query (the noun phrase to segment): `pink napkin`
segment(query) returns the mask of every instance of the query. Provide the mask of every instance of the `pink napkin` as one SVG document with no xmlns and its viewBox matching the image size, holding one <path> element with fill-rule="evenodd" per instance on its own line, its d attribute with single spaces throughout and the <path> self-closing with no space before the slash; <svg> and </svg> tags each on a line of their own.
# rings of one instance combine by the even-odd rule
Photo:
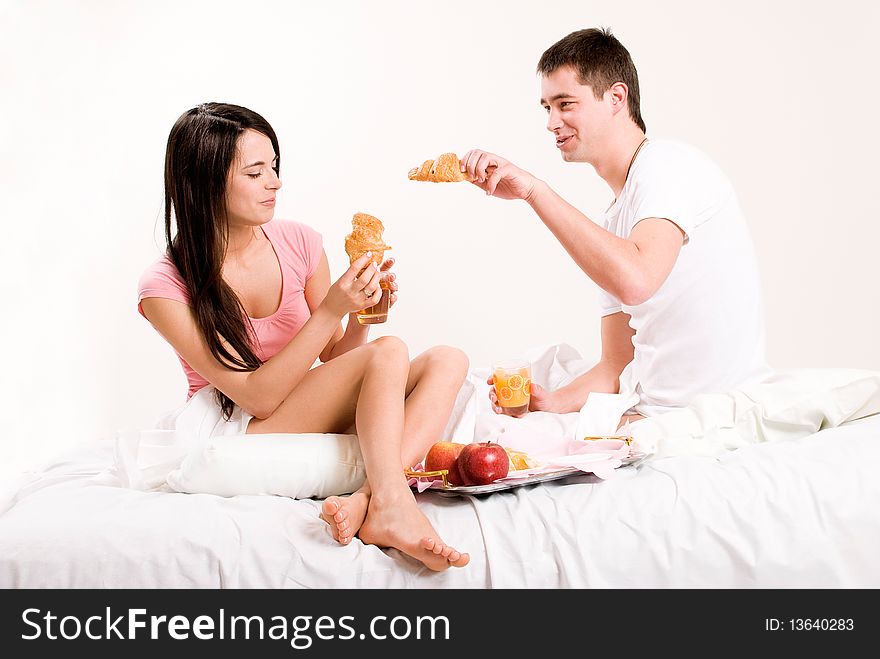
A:
<svg viewBox="0 0 880 659">
<path fill-rule="evenodd" d="M 556 469 L 561 467 L 574 468 L 586 473 L 592 473 L 603 479 L 607 479 L 611 477 L 614 470 L 622 464 L 621 459 L 613 457 L 607 454 L 597 453 L 586 453 L 581 455 L 559 456 L 545 466 Z"/>
<path fill-rule="evenodd" d="M 607 479 L 629 454 L 630 448 L 624 440 L 571 440 L 567 446 L 567 453 L 559 456 L 543 457 L 541 466 L 533 469 L 510 472 L 504 480 L 515 479 L 559 470 L 561 468 L 574 468 L 586 473 L 592 473 L 603 479 Z"/>
</svg>

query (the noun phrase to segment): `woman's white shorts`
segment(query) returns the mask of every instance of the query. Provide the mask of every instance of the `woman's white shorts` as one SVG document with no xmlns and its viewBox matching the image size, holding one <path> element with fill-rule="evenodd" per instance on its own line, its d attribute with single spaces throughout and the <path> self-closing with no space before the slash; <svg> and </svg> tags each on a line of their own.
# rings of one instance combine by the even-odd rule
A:
<svg viewBox="0 0 880 659">
<path fill-rule="evenodd" d="M 217 436 L 236 435 L 242 435 L 246 433 L 248 425 L 253 416 L 236 405 L 229 420 L 224 419 L 221 408 L 216 399 L 214 386 L 208 385 L 197 392 L 183 405 L 164 416 L 159 422 L 157 427 L 161 429 L 181 431 L 191 437 L 203 441 Z"/>
</svg>

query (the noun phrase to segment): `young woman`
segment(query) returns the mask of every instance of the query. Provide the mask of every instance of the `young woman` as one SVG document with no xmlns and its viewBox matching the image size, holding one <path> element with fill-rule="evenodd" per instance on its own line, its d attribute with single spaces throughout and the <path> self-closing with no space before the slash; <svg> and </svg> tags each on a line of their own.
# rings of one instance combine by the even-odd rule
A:
<svg viewBox="0 0 880 659">
<path fill-rule="evenodd" d="M 176 351 L 190 384 L 186 410 L 200 416 L 200 426 L 210 434 L 273 433 L 357 433 L 368 479 L 361 488 L 349 497 L 328 497 L 322 504 L 322 515 L 337 542 L 348 544 L 356 535 L 365 543 L 396 548 L 436 570 L 467 565 L 469 556 L 444 543 L 419 508 L 404 475 L 404 467 L 417 464 L 442 433 L 469 365 L 463 352 L 450 347 L 434 347 L 410 361 L 405 343 L 390 336 L 367 342 L 369 328 L 350 317 L 343 332 L 341 318 L 367 306 L 379 288 L 380 271 L 365 253 L 333 284 L 319 234 L 302 223 L 272 219 L 280 186 L 280 150 L 275 132 L 265 119 L 249 109 L 229 104 L 205 103 L 184 113 L 174 125 L 168 139 L 165 167 L 165 230 L 168 252 L 143 274 L 139 288 L 139 310 Z M 389 277 L 393 305 L 398 287 L 388 258 L 380 267 Z"/>
</svg>

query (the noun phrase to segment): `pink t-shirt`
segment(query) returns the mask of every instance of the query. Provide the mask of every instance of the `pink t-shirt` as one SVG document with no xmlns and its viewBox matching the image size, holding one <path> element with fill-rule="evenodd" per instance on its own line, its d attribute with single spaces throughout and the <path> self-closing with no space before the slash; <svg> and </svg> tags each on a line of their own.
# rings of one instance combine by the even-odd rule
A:
<svg viewBox="0 0 880 659">
<path fill-rule="evenodd" d="M 274 249 L 281 267 L 282 281 L 282 292 L 280 305 L 274 313 L 266 318 L 250 318 L 257 340 L 255 352 L 261 360 L 266 361 L 282 349 L 296 334 L 310 317 L 310 310 L 305 299 L 304 292 L 306 281 L 312 277 L 319 265 L 322 254 L 322 238 L 318 232 L 303 224 L 291 221 L 273 220 L 261 226 Z M 145 298 L 158 297 L 170 299 L 189 305 L 189 295 L 180 274 L 166 254 L 159 259 L 142 274 L 138 288 L 138 311 L 143 315 L 140 302 Z M 200 375 L 178 354 L 189 384 L 187 400 L 210 383 Z"/>
</svg>

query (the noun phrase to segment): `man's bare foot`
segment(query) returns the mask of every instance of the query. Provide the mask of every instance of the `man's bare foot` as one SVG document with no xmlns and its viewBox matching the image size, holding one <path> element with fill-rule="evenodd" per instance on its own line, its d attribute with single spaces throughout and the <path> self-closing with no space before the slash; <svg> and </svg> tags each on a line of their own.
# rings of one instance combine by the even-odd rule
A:
<svg viewBox="0 0 880 659">
<path fill-rule="evenodd" d="M 366 518 L 360 528 L 359 537 L 364 543 L 378 546 L 395 548 L 420 561 L 432 570 L 441 571 L 451 566 L 463 567 L 469 563 L 469 554 L 460 552 L 442 541 L 428 520 L 419 509 L 411 492 L 407 492 L 391 500 L 379 501 L 375 495 L 371 498 Z"/>
<path fill-rule="evenodd" d="M 331 496 L 324 500 L 322 507 L 321 518 L 328 523 L 334 539 L 344 545 L 349 544 L 351 540 L 358 532 L 364 521 L 369 503 L 369 496 L 360 490 L 347 497 Z"/>
</svg>

